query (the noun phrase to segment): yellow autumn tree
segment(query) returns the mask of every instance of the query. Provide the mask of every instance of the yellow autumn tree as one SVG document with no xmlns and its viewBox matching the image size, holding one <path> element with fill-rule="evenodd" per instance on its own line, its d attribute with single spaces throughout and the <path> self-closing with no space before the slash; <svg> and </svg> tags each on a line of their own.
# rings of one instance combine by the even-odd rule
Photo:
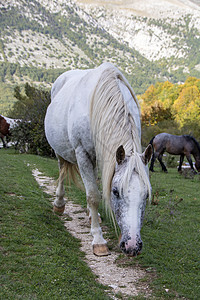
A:
<svg viewBox="0 0 200 300">
<path fill-rule="evenodd" d="M 200 127 L 200 91 L 198 87 L 195 85 L 189 86 L 188 87 L 186 83 L 185 86 L 182 90 L 179 96 L 173 105 L 173 110 L 175 117 L 175 119 L 181 128 L 182 127 L 188 125 L 195 125 L 196 123 L 196 126 Z"/>
<path fill-rule="evenodd" d="M 151 85 L 144 94 L 138 96 L 141 107 L 142 127 L 144 140 L 145 144 L 151 136 L 165 131 L 174 134 L 193 134 L 196 138 L 200 137 L 200 79 L 193 77 L 188 77 L 184 84 L 173 84 L 169 81 L 163 82 L 158 82 L 154 85 Z"/>
</svg>

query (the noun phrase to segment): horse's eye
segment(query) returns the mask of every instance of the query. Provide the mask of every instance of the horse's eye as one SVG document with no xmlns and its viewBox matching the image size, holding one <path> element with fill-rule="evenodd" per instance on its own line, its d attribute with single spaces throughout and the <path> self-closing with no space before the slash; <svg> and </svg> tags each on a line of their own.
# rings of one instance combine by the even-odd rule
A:
<svg viewBox="0 0 200 300">
<path fill-rule="evenodd" d="M 117 197 L 119 197 L 119 190 L 118 192 L 117 188 L 113 188 L 112 193 L 113 191 L 113 194 Z"/>
</svg>

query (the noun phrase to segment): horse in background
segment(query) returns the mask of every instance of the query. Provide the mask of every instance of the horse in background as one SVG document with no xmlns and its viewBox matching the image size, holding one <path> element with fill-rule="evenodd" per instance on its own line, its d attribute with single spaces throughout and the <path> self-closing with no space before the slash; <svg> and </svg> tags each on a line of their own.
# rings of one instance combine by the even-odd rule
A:
<svg viewBox="0 0 200 300">
<path fill-rule="evenodd" d="M 19 119 L 14 119 L 6 117 L 2 115 L 0 115 L 0 137 L 2 141 L 3 145 L 4 148 L 8 148 L 6 141 L 5 143 L 5 138 L 8 139 L 8 138 L 11 134 L 11 130 L 16 126 L 18 125 Z"/>
<path fill-rule="evenodd" d="M 2 115 L 0 115 L 0 137 L 2 141 L 4 149 L 5 148 L 7 148 L 7 145 L 4 139 L 4 138 L 8 136 L 10 132 L 9 129 L 10 129 L 10 125 Z"/>
<path fill-rule="evenodd" d="M 166 133 L 160 133 L 152 138 L 150 142 L 150 143 L 153 147 L 153 153 L 150 166 L 150 171 L 154 171 L 153 166 L 154 168 L 154 163 L 157 158 L 159 161 L 163 171 L 167 173 L 167 169 L 165 165 L 162 160 L 162 157 L 165 151 L 170 154 L 175 155 L 180 155 L 180 160 L 178 169 L 179 173 L 181 171 L 184 158 L 185 155 L 187 159 L 192 170 L 194 170 L 194 169 L 191 156 L 192 154 L 195 160 L 195 166 L 198 172 L 200 172 L 200 146 L 198 142 L 197 142 L 195 138 L 189 135 L 183 135 L 179 136 Z"/>
<path fill-rule="evenodd" d="M 73 70 L 66 72 L 59 76 L 53 85 L 51 92 L 51 103 L 48 108 L 45 119 L 45 132 L 48 141 L 58 157 L 60 172 L 54 205 L 54 212 L 63 213 L 65 208 L 64 192 L 64 180 L 67 171 L 73 180 L 73 171 L 80 173 L 86 192 L 88 211 L 91 218 L 91 231 L 93 238 L 93 253 L 99 256 L 108 255 L 109 251 L 99 223 L 98 208 L 101 197 L 97 182 L 97 165 L 101 172 L 103 195 L 105 204 L 113 219 L 115 217 L 121 231 L 120 249 L 129 256 L 136 256 L 142 250 L 142 243 L 140 232 L 144 215 L 146 200 L 151 193 L 147 164 L 151 157 L 152 151 L 151 144 L 141 154 L 141 130 L 139 105 L 134 92 L 121 72 L 110 63 L 104 63 L 95 69 L 83 70 Z"/>
</svg>

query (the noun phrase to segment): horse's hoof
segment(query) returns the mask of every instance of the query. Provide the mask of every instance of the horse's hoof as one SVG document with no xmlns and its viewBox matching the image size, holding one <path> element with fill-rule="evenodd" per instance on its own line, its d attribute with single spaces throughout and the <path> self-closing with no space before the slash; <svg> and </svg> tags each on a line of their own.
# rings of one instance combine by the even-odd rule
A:
<svg viewBox="0 0 200 300">
<path fill-rule="evenodd" d="M 106 256 L 110 255 L 109 248 L 108 250 L 107 244 L 94 244 L 93 247 L 93 251 L 94 255 L 99 256 Z"/>
<path fill-rule="evenodd" d="M 53 208 L 54 213 L 59 214 L 57 215 L 62 215 L 63 214 L 65 209 L 65 205 L 61 206 L 63 207 L 58 207 L 54 205 Z"/>
</svg>

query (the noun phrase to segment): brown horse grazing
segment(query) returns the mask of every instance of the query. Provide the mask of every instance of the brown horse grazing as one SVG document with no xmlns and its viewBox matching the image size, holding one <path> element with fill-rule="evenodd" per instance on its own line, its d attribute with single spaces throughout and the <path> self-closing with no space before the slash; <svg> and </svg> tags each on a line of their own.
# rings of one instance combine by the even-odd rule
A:
<svg viewBox="0 0 200 300">
<path fill-rule="evenodd" d="M 163 153 L 166 151 L 170 154 L 175 155 L 180 155 L 180 161 L 178 169 L 179 173 L 181 171 L 181 167 L 184 159 L 184 156 L 186 156 L 192 170 L 194 170 L 191 156 L 192 154 L 195 160 L 195 166 L 198 172 L 200 172 L 200 146 L 194 137 L 187 135 L 183 135 L 179 136 L 173 135 L 166 133 L 160 133 L 151 139 L 150 143 L 153 147 L 154 151 L 151 161 L 150 167 L 150 171 L 154 172 L 153 167 L 156 159 L 157 157 L 159 161 L 164 172 L 167 172 L 167 169 L 162 160 Z"/>
<path fill-rule="evenodd" d="M 3 143 L 3 147 L 6 148 L 7 148 L 7 146 L 4 140 L 4 137 L 9 135 L 9 130 L 10 124 L 8 123 L 7 122 L 4 117 L 0 115 L 0 137 Z"/>
</svg>

